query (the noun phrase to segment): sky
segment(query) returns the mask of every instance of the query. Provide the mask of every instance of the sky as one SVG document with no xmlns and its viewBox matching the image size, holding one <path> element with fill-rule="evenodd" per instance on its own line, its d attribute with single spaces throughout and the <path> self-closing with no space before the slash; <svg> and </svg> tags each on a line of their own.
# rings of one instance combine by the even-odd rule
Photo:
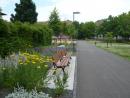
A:
<svg viewBox="0 0 130 98">
<path fill-rule="evenodd" d="M 130 11 L 130 0 L 33 0 L 33 1 L 36 5 L 37 9 L 36 10 L 38 13 L 38 21 L 47 21 L 49 18 L 50 14 L 54 8 L 55 7 L 56 7 L 59 13 L 60 19 L 64 21 L 65 20 L 73 20 L 73 12 L 77 11 L 81 13 L 75 15 L 75 20 L 81 22 L 91 21 L 95 21 L 106 18 L 110 15 L 115 16 L 122 14 L 123 12 L 127 12 Z M 15 13 L 14 9 L 15 7 L 15 3 L 19 3 L 20 0 L 0 0 L 0 7 L 1 7 L 3 12 L 7 14 L 8 15 L 2 17 L 9 22 L 10 18 L 11 13 Z"/>
</svg>

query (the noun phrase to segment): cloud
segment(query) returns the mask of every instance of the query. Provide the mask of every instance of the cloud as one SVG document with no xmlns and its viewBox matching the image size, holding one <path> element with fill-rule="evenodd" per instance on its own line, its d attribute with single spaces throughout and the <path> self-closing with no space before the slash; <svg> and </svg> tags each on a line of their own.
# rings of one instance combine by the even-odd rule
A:
<svg viewBox="0 0 130 98">
<path fill-rule="evenodd" d="M 49 16 L 51 12 L 54 7 L 55 6 L 47 6 L 45 7 L 39 7 L 37 8 L 38 16 L 38 21 L 47 21 L 49 18 Z"/>
<path fill-rule="evenodd" d="M 52 11 L 55 6 L 56 6 L 60 14 L 61 19 L 64 20 L 68 20 L 66 19 L 72 20 L 73 15 L 71 14 L 75 11 L 78 11 L 82 14 L 76 15 L 75 14 L 75 19 L 78 21 L 82 22 L 87 21 L 95 21 L 103 18 L 107 18 L 110 14 L 111 15 L 115 16 L 121 14 L 122 12 L 126 12 L 130 10 L 130 1 L 128 0 L 51 0 L 55 2 L 54 4 L 50 6 L 42 7 L 38 8 L 39 15 L 38 20 L 41 21 L 45 19 L 45 20 L 48 19 L 50 11 Z"/>
<path fill-rule="evenodd" d="M 8 5 L 19 1 L 17 0 L 0 0 L 0 7 L 2 7 L 3 8 L 8 6 L 9 7 Z"/>
<path fill-rule="evenodd" d="M 66 19 L 72 20 L 73 16 L 72 13 L 75 11 L 79 11 L 80 13 L 79 15 L 75 15 L 75 20 L 82 22 L 89 21 L 95 21 L 103 18 L 107 18 L 110 14 L 111 15 L 115 16 L 120 14 L 124 12 L 128 12 L 130 9 L 130 0 L 32 0 L 36 3 L 38 15 L 38 21 L 47 21 L 49 17 L 50 13 L 54 8 L 55 7 L 57 8 L 60 16 L 61 20 L 68 20 Z M 14 8 L 14 7 L 11 11 L 10 6 L 14 6 L 14 4 L 20 0 L 0 0 L 0 7 L 1 5 L 3 9 L 7 9 L 8 6 L 8 11 L 7 11 L 9 14 L 13 12 Z M 5 19 L 9 20 L 9 16 L 5 16 L 8 17 Z"/>
<path fill-rule="evenodd" d="M 8 15 L 3 16 L 4 19 L 8 21 L 10 20 L 10 16 L 13 12 L 14 14 L 15 3 L 17 2 L 18 4 L 19 0 L 0 0 L 0 7 L 1 7 L 3 12 L 7 14 Z"/>
<path fill-rule="evenodd" d="M 130 1 L 125 2 L 125 0 L 62 0 L 62 2 L 57 3 L 57 7 L 59 10 L 61 14 L 68 14 L 70 16 L 69 19 L 73 19 L 71 18 L 72 16 L 72 12 L 75 11 L 80 11 L 81 13 L 80 15 L 76 15 L 77 17 L 75 18 L 79 21 L 86 21 L 95 20 L 99 19 L 104 18 L 111 14 L 113 15 L 117 15 L 122 13 L 124 11 L 128 11 L 130 8 Z"/>
</svg>

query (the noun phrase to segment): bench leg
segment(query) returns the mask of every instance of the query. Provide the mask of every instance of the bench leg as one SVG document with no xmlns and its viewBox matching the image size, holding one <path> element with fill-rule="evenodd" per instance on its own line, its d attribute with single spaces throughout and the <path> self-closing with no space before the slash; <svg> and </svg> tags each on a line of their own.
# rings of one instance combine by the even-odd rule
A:
<svg viewBox="0 0 130 98">
<path fill-rule="evenodd" d="M 65 69 L 64 71 L 65 67 L 62 67 L 62 70 L 65 74 Z"/>
</svg>

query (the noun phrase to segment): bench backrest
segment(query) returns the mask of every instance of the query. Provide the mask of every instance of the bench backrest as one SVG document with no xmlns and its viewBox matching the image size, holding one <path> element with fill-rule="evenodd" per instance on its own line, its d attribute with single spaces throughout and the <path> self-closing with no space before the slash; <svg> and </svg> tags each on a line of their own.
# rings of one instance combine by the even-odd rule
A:
<svg viewBox="0 0 130 98">
<path fill-rule="evenodd" d="M 65 50 L 59 50 L 56 52 L 57 53 L 52 56 L 53 62 L 57 62 L 62 59 L 62 57 L 66 55 L 67 53 L 67 51 Z"/>
</svg>

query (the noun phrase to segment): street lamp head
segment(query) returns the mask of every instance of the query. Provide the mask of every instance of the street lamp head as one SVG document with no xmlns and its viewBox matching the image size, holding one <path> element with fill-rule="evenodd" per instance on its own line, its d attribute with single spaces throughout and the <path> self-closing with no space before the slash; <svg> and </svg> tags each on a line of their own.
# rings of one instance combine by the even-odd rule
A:
<svg viewBox="0 0 130 98">
<path fill-rule="evenodd" d="M 80 14 L 80 12 L 73 12 L 73 14 Z"/>
</svg>

